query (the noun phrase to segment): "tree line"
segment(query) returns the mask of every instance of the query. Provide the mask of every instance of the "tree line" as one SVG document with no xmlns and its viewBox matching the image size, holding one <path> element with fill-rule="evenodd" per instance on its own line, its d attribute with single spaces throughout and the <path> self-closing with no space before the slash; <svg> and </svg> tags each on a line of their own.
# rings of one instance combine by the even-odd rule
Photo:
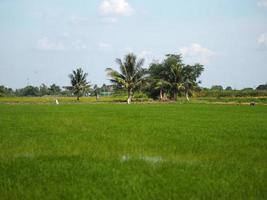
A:
<svg viewBox="0 0 267 200">
<path fill-rule="evenodd" d="M 27 96 L 39 97 L 44 96 L 73 96 L 74 94 L 69 90 L 64 87 L 58 86 L 60 85 L 53 84 L 49 86 L 45 85 L 46 84 L 41 84 L 39 87 L 35 86 L 29 85 L 23 88 L 12 90 L 14 89 L 10 88 L 0 85 L 0 97 L 9 96 L 16 96 L 20 97 Z M 94 89 L 96 89 L 98 96 L 110 95 L 112 91 L 113 91 L 111 86 L 104 84 L 101 86 L 94 85 L 94 86 L 94 88 L 93 88 L 89 88 L 89 90 L 84 92 L 83 95 L 86 96 L 95 96 L 94 91 Z"/>
<path fill-rule="evenodd" d="M 257 96 L 258 91 L 264 91 L 263 95 L 267 95 L 267 84 L 259 85 L 255 90 L 252 88 L 246 88 L 243 90 L 234 90 L 229 86 L 224 89 L 222 86 L 218 85 L 213 86 L 210 88 L 202 88 L 198 85 L 201 83 L 198 79 L 204 70 L 204 66 L 198 63 L 190 65 L 184 63 L 180 54 L 168 54 L 162 62 L 152 62 L 148 68 L 143 68 L 144 63 L 144 59 L 139 59 L 133 53 L 129 53 L 122 59 L 117 58 L 116 60 L 119 70 L 108 68 L 106 70 L 107 75 L 112 85 L 107 85 L 103 84 L 101 88 L 96 85 L 91 85 L 87 80 L 88 74 L 81 68 L 74 70 L 69 74 L 70 86 L 65 86 L 62 88 L 55 84 L 47 86 L 43 83 L 40 87 L 28 86 L 14 91 L 10 88 L 0 86 L 0 96 L 42 96 L 47 95 L 76 96 L 78 101 L 81 96 L 95 96 L 97 100 L 101 94 L 108 94 L 120 92 L 127 95 L 127 103 L 130 104 L 136 92 L 146 94 L 149 98 L 158 99 L 162 101 L 170 99 L 176 101 L 178 96 L 184 96 L 188 102 L 189 101 L 189 97 L 196 93 L 199 96 L 212 96 L 217 95 L 234 96 L 238 94 L 242 96 L 244 94 Z"/>
<path fill-rule="evenodd" d="M 198 64 L 192 65 L 185 65 L 182 60 L 182 55 L 170 54 L 166 55 L 166 58 L 160 63 L 151 63 L 148 69 L 141 68 L 144 63 L 144 59 L 138 60 L 134 54 L 129 54 L 124 57 L 124 60 L 116 59 L 116 61 L 119 66 L 119 72 L 111 68 L 106 69 L 107 74 L 110 78 L 110 81 L 118 87 L 126 89 L 128 97 L 127 100 L 128 104 L 131 103 L 133 95 L 136 90 L 143 90 L 148 92 L 158 92 L 160 100 L 163 100 L 164 96 L 167 97 L 166 94 L 175 101 L 177 100 L 177 96 L 184 93 L 188 101 L 189 97 L 193 90 L 197 89 L 199 81 L 197 81 L 204 69 L 203 65 Z"/>
</svg>

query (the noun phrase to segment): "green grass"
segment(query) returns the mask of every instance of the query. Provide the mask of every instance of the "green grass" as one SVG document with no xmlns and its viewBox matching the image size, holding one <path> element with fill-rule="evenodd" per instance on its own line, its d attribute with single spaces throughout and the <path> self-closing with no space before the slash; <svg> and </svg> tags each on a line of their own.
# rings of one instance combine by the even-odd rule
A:
<svg viewBox="0 0 267 200">
<path fill-rule="evenodd" d="M 59 103 L 62 104 L 75 104 L 80 103 L 84 104 L 103 103 L 121 103 L 126 102 L 127 97 L 125 96 L 105 96 L 100 97 L 98 101 L 97 101 L 95 97 L 81 97 L 79 103 L 76 99 L 76 97 L 63 97 L 49 96 L 45 96 L 43 97 L 0 97 L 0 104 L 55 104 L 55 100 L 58 99 Z M 252 102 L 256 102 L 258 104 L 263 105 L 267 105 L 267 97 L 193 97 L 195 98 L 190 98 L 190 102 L 193 103 L 205 103 L 212 104 L 210 103 L 218 104 L 216 103 L 225 104 L 248 104 Z M 152 99 L 144 98 L 135 98 L 134 103 L 146 102 L 153 103 L 160 103 L 157 101 L 153 101 Z M 186 101 L 185 97 L 179 97 L 178 102 L 183 103 L 187 102 Z"/>
<path fill-rule="evenodd" d="M 70 97 L 45 96 L 41 97 L 0 97 L 0 103 L 19 104 L 55 104 L 55 100 L 58 99 L 59 102 L 62 103 L 72 103 L 70 104 L 79 103 L 91 103 L 106 102 L 104 103 L 113 102 L 121 102 L 126 101 L 126 97 L 112 97 L 110 96 L 100 97 L 98 101 L 97 101 L 95 97 L 81 97 L 79 101 L 77 101 L 76 97 Z"/>
<path fill-rule="evenodd" d="M 198 103 L 202 102 L 211 103 L 217 103 L 240 104 L 248 104 L 252 102 L 255 102 L 257 104 L 262 104 L 266 105 L 267 103 L 267 97 L 196 97 L 198 98 L 193 98 L 193 101 Z"/>
<path fill-rule="evenodd" d="M 30 105 L 12 104 L 0 104 L 0 199 L 139 199 L 244 199 L 267 199 L 267 106 L 250 107 L 246 106 L 195 104 L 152 104 L 148 105 L 100 104 Z"/>
</svg>

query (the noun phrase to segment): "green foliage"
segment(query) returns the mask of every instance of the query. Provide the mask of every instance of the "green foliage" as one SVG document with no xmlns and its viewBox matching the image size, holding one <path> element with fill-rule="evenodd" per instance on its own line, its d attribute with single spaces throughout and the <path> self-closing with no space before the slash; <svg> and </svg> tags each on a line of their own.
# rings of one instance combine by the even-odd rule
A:
<svg viewBox="0 0 267 200">
<path fill-rule="evenodd" d="M 153 90 L 159 91 L 159 95 L 161 100 L 163 97 L 163 93 L 170 93 L 173 97 L 176 101 L 178 93 L 180 95 L 184 92 L 188 100 L 189 95 L 198 88 L 198 82 L 197 80 L 205 68 L 201 64 L 196 64 L 192 66 L 190 65 L 185 65 L 182 60 L 182 56 L 174 54 L 168 54 L 165 59 L 161 64 L 157 63 L 152 63 L 149 68 L 150 78 L 149 76 L 150 90 L 151 90 L 150 94 L 154 96 Z"/>
<path fill-rule="evenodd" d="M 134 100 L 136 102 L 144 102 L 149 100 L 149 99 L 148 95 L 143 92 L 136 92 L 134 95 L 133 101 Z"/>
<path fill-rule="evenodd" d="M 117 57 L 116 62 L 119 66 L 120 71 L 117 71 L 111 68 L 107 68 L 106 70 L 107 74 L 110 78 L 110 81 L 116 85 L 120 88 L 123 88 L 127 90 L 128 98 L 128 103 L 130 103 L 133 95 L 136 90 L 140 88 L 144 84 L 145 78 L 145 69 L 142 68 L 143 62 L 144 64 L 144 59 L 137 60 L 137 56 L 131 53 L 125 56 L 123 61 Z"/>
<path fill-rule="evenodd" d="M 204 89 L 194 94 L 199 97 L 235 97 L 260 97 L 267 96 L 267 90 L 255 90 L 251 89 L 235 90 L 216 90 Z"/>
<path fill-rule="evenodd" d="M 14 90 L 13 92 L 12 88 L 8 88 L 2 85 L 0 85 L 0 97 L 9 96 L 13 96 L 14 94 Z"/>
<path fill-rule="evenodd" d="M 182 61 L 182 56 L 180 55 L 170 54 L 166 56 L 166 58 L 163 63 L 163 68 L 164 68 L 162 76 L 165 81 L 167 82 L 170 88 L 170 90 L 173 96 L 173 99 L 176 100 L 177 98 L 178 93 L 180 92 L 183 86 L 182 79 L 183 79 L 182 70 L 182 69 L 184 65 Z"/>
<path fill-rule="evenodd" d="M 40 97 L 41 96 L 49 95 L 49 89 L 48 88 L 45 84 L 41 84 L 39 88 L 40 93 Z"/>
<path fill-rule="evenodd" d="M 112 97 L 123 97 L 124 99 L 127 98 L 127 91 L 125 89 L 119 88 L 121 89 L 115 89 L 115 90 L 112 95 Z"/>
<path fill-rule="evenodd" d="M 152 63 L 150 66 L 148 71 L 149 75 L 148 80 L 148 84 L 145 88 L 146 94 L 147 92 L 149 96 L 155 99 L 157 98 L 162 99 L 164 94 L 168 93 L 170 91 L 170 87 L 169 82 L 165 80 L 164 75 L 165 70 L 163 64 L 157 63 Z"/>
<path fill-rule="evenodd" d="M 72 86 L 68 87 L 67 88 L 72 91 L 77 98 L 78 101 L 80 97 L 89 92 L 90 86 L 86 80 L 86 78 L 88 75 L 86 72 L 85 74 L 81 68 L 79 68 L 75 70 L 69 76 L 71 83 Z"/>
<path fill-rule="evenodd" d="M 183 89 L 184 89 L 187 100 L 189 101 L 189 95 L 192 96 L 192 92 L 197 90 L 199 89 L 198 84 L 202 82 L 196 80 L 201 76 L 201 74 L 204 70 L 204 66 L 199 64 L 196 64 L 192 66 L 188 65 L 184 66 L 182 70 L 182 76 L 183 80 L 182 81 L 183 85 Z"/>
<path fill-rule="evenodd" d="M 61 90 L 60 86 L 55 85 L 57 84 L 52 84 L 48 89 L 50 95 L 60 95 L 61 94 Z"/>
<path fill-rule="evenodd" d="M 240 97 L 231 97 L 227 96 L 221 97 L 213 97 L 209 96 L 207 97 L 198 97 L 193 99 L 192 102 L 197 103 L 205 103 L 210 104 L 208 103 L 225 104 L 232 104 L 236 105 L 243 104 L 249 105 L 251 102 L 255 102 L 257 105 L 261 105 L 262 104 L 267 105 L 267 97 L 253 97 L 249 96 L 245 97 L 244 96 Z"/>
<path fill-rule="evenodd" d="M 216 91 L 223 91 L 223 87 L 220 85 L 215 85 L 211 87 L 211 90 Z"/>
<path fill-rule="evenodd" d="M 233 90 L 231 86 L 228 86 L 224 89 L 228 91 L 229 91 Z"/>
<path fill-rule="evenodd" d="M 61 92 L 61 96 L 69 97 L 73 96 L 71 91 L 69 89 L 65 89 L 65 87 Z"/>
<path fill-rule="evenodd" d="M 184 199 L 267 199 L 267 194 L 267 147 L 267 122 L 267 106 L 254 107 L 195 104 L 166 104 L 136 105 L 127 106 L 119 104 L 77 105 L 4 105 L 0 104 L 0 192 L 1 200 L 10 199 L 110 199 L 124 200 L 149 199 L 158 200 L 167 199 L 171 200 Z"/>
<path fill-rule="evenodd" d="M 15 92 L 15 94 L 18 96 L 40 96 L 40 91 L 38 87 L 32 86 L 26 86 L 26 87 L 19 89 L 18 88 Z"/>
<path fill-rule="evenodd" d="M 211 103 L 209 102 L 220 104 L 228 103 L 235 104 L 248 104 L 252 102 L 256 102 L 258 104 L 267 104 L 267 96 L 251 97 L 252 96 L 244 97 L 231 97 L 224 96 L 226 97 L 208 96 L 195 96 L 200 94 L 198 93 L 194 93 L 194 98 L 191 99 L 191 103 Z M 94 103 L 106 103 L 125 102 L 125 98 L 127 97 L 127 91 L 117 91 L 110 96 L 102 96 L 97 100 L 94 96 L 81 98 L 80 101 L 76 101 L 76 98 L 72 96 L 58 96 L 56 97 L 61 104 L 71 104 L 85 103 L 89 104 Z M 55 104 L 55 97 L 51 96 L 39 97 L 10 97 L 0 97 L 0 103 L 17 104 Z M 132 101 L 139 102 L 151 101 L 150 97 L 145 93 L 140 91 L 135 93 L 135 96 Z M 178 99 L 180 103 L 185 102 L 183 97 L 179 97 Z M 155 100 L 154 103 L 158 103 Z"/>
<path fill-rule="evenodd" d="M 242 91 L 253 91 L 255 89 L 251 88 L 243 88 Z"/>
<path fill-rule="evenodd" d="M 267 84 L 263 84 L 265 85 L 260 85 L 255 89 L 258 90 L 267 90 Z"/>
</svg>

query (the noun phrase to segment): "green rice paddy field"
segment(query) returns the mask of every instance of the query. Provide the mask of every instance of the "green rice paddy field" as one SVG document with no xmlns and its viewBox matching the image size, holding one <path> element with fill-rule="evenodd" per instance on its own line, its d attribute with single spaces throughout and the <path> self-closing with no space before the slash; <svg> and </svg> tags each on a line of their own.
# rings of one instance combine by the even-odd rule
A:
<svg viewBox="0 0 267 200">
<path fill-rule="evenodd" d="M 62 104 L 58 105 L 48 104 L 0 104 L 0 199 L 133 199 L 160 200 L 185 199 L 267 199 L 267 106 L 259 105 L 252 107 L 245 105 L 185 104 L 137 104 L 131 105 L 103 103 L 101 104 Z"/>
</svg>

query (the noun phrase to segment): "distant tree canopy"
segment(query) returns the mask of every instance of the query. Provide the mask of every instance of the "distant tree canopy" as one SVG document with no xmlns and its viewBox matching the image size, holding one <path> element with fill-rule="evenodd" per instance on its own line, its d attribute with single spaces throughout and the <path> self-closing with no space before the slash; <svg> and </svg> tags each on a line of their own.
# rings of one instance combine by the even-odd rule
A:
<svg viewBox="0 0 267 200">
<path fill-rule="evenodd" d="M 220 91 L 224 90 L 223 89 L 223 86 L 219 85 L 215 85 L 211 87 L 211 90 Z"/>
<path fill-rule="evenodd" d="M 243 88 L 242 91 L 253 91 L 255 89 L 251 88 Z"/>
<path fill-rule="evenodd" d="M 52 84 L 48 89 L 50 95 L 59 95 L 60 94 L 62 90 L 61 90 L 60 86 L 55 85 L 57 84 Z"/>
<path fill-rule="evenodd" d="M 153 62 L 147 66 L 149 68 L 143 68 L 144 63 L 144 59 L 138 59 L 136 55 L 130 52 L 121 59 L 117 58 L 116 60 L 119 70 L 108 68 L 107 67 L 106 72 L 112 85 L 103 84 L 102 87 L 95 85 L 92 89 L 86 79 L 88 75 L 80 68 L 73 70 L 69 76 L 71 84 L 70 86 L 61 87 L 55 84 L 49 86 L 42 84 L 38 87 L 30 85 L 15 90 L 4 86 L 0 86 L 0 97 L 7 96 L 43 96 L 47 95 L 58 96 L 76 96 L 78 101 L 81 96 L 86 95 L 95 96 L 98 101 L 99 96 L 106 96 L 113 95 L 117 97 L 127 96 L 127 102 L 131 103 L 132 99 L 137 100 L 137 98 L 150 98 L 164 100 L 172 99 L 176 101 L 178 96 L 183 96 L 189 101 L 189 96 L 208 97 L 252 97 L 267 96 L 267 83 L 254 88 L 232 89 L 232 87 L 228 85 L 225 89 L 220 85 L 214 85 L 210 88 L 200 88 L 199 84 L 200 84 L 199 78 L 204 70 L 204 66 L 200 64 L 188 65 L 184 63 L 181 54 L 167 54 L 162 62 Z"/>
<path fill-rule="evenodd" d="M 95 84 L 93 88 L 93 92 L 95 97 L 96 97 L 96 100 L 98 100 L 100 94 L 101 88 L 100 88 Z"/>
<path fill-rule="evenodd" d="M 2 85 L 0 87 L 0 97 L 3 96 L 10 96 L 14 95 L 14 93 L 12 89 L 13 88 L 8 88 Z"/>
<path fill-rule="evenodd" d="M 48 87 L 44 84 L 41 84 L 39 88 L 40 94 L 40 96 L 49 95 L 60 95 L 62 94 L 62 90 L 61 87 L 55 84 L 50 85 L 50 87 Z"/>
<path fill-rule="evenodd" d="M 204 70 L 204 66 L 200 64 L 196 64 L 192 66 L 191 65 L 187 65 L 183 67 L 182 74 L 182 78 L 183 90 L 188 101 L 189 101 L 189 95 L 192 95 L 192 92 L 198 90 L 199 90 L 199 88 L 198 84 L 202 83 L 200 82 L 202 81 L 197 81 L 197 80 L 200 76 Z"/>
<path fill-rule="evenodd" d="M 148 86 L 146 89 L 147 91 L 153 98 L 157 98 L 159 95 L 160 100 L 162 100 L 166 99 L 166 94 L 170 91 L 168 82 L 164 80 L 163 75 L 164 68 L 163 67 L 161 63 L 152 63 L 149 68 L 148 73 L 149 73 L 148 82 Z"/>
<path fill-rule="evenodd" d="M 26 86 L 26 87 L 19 89 L 18 88 L 15 92 L 17 96 L 39 96 L 39 88 L 34 86 Z"/>
<path fill-rule="evenodd" d="M 49 89 L 48 88 L 45 84 L 41 84 L 39 88 L 40 93 L 40 97 L 41 96 L 49 95 Z"/>
<path fill-rule="evenodd" d="M 255 89 L 258 90 L 267 90 L 267 84 L 262 84 L 264 85 L 260 85 Z"/>
<path fill-rule="evenodd" d="M 55 84 L 53 84 L 48 88 L 45 84 L 41 84 L 39 87 L 33 86 L 30 85 L 23 88 L 17 89 L 15 90 L 14 94 L 17 96 L 37 96 L 54 95 L 62 95 L 62 91 L 60 87 Z"/>
<path fill-rule="evenodd" d="M 233 90 L 231 86 L 228 86 L 224 89 L 228 91 L 229 91 Z"/>
<path fill-rule="evenodd" d="M 190 65 L 185 65 L 182 60 L 182 56 L 174 54 L 167 54 L 165 60 L 161 63 L 152 63 L 149 68 L 148 73 L 149 71 L 149 82 L 152 90 L 158 90 L 160 98 L 161 100 L 165 94 L 169 92 L 174 100 L 177 100 L 177 96 L 184 93 L 189 102 L 189 95 L 192 95 L 192 92 L 198 88 L 198 83 L 201 83 L 197 80 L 205 68 L 201 64 Z"/>
</svg>

